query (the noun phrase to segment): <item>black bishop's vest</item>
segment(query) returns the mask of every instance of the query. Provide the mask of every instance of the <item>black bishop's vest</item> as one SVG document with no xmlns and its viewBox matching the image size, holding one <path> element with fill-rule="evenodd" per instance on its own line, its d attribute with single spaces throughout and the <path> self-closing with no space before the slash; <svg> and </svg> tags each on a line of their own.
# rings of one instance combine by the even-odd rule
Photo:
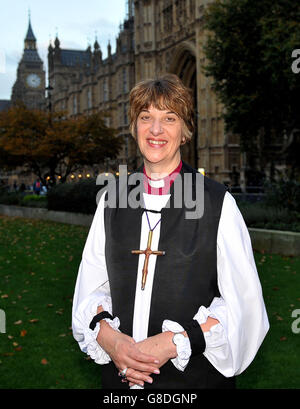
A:
<svg viewBox="0 0 300 409">
<path fill-rule="evenodd" d="M 160 375 L 153 375 L 153 384 L 145 383 L 145 389 L 177 389 L 230 388 L 234 387 L 234 378 L 226 378 L 215 369 L 203 355 L 205 345 L 203 335 L 199 325 L 192 319 L 201 305 L 208 307 L 215 296 L 220 296 L 217 284 L 217 233 L 224 196 L 226 190 L 225 186 L 204 176 L 204 212 L 202 217 L 197 219 L 187 219 L 184 212 L 193 210 L 185 207 L 185 201 L 183 197 L 181 208 L 177 208 L 174 198 L 174 183 L 171 187 L 169 204 L 161 211 L 161 228 L 158 249 L 166 252 L 165 256 L 157 257 L 154 278 L 148 332 L 148 337 L 162 332 L 162 323 L 166 318 L 180 323 L 186 330 L 188 326 L 195 330 L 192 341 L 192 355 L 184 372 L 178 370 L 170 361 L 160 368 Z M 106 207 L 104 213 L 106 240 L 105 252 L 112 299 L 113 315 L 119 317 L 121 331 L 131 336 L 134 310 L 135 294 L 139 256 L 131 254 L 131 250 L 139 249 L 143 208 L 116 208 Z M 115 366 L 112 362 L 102 366 L 102 388 L 128 389 L 128 384 L 122 383 Z M 193 198 L 196 198 L 195 180 L 198 172 L 183 162 L 180 179 L 184 181 L 184 174 L 189 173 L 193 174 Z M 135 187 L 128 185 L 127 194 Z"/>
</svg>

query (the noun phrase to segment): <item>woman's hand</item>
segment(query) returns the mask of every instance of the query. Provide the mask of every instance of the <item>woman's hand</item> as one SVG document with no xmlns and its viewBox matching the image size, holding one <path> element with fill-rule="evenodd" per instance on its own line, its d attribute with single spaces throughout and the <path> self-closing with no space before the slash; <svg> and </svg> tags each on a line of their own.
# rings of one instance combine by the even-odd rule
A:
<svg viewBox="0 0 300 409">
<path fill-rule="evenodd" d="M 145 353 L 156 356 L 160 362 L 156 365 L 158 369 L 165 364 L 168 360 L 177 356 L 176 347 L 172 341 L 173 334 L 175 333 L 167 331 L 169 332 L 160 333 L 154 336 L 145 339 L 145 340 L 141 341 L 136 344 L 140 351 Z M 133 386 L 134 382 L 131 381 L 129 386 Z M 143 374 L 149 376 L 149 371 Z"/>
<path fill-rule="evenodd" d="M 172 341 L 172 337 L 174 336 L 174 332 L 168 331 L 166 332 L 160 333 L 145 339 L 137 343 L 137 345 L 140 351 L 157 357 L 159 361 L 159 364 L 157 364 L 157 368 L 163 366 L 168 360 L 177 356 L 176 347 Z"/>
<path fill-rule="evenodd" d="M 97 341 L 102 348 L 106 351 L 114 363 L 119 372 L 128 367 L 126 374 L 128 381 L 142 385 L 146 382 L 152 383 L 152 379 L 148 374 L 155 373 L 159 373 L 158 367 L 159 361 L 155 356 L 142 352 L 137 346 L 137 344 L 132 337 L 117 331 L 110 327 L 110 326 L 105 320 L 101 321 L 100 330 L 97 337 Z"/>
</svg>

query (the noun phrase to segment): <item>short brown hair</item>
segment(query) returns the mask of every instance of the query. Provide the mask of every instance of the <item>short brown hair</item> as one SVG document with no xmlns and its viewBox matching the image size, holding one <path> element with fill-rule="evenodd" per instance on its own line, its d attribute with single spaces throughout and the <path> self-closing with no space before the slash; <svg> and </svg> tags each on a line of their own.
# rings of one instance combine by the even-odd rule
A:
<svg viewBox="0 0 300 409">
<path fill-rule="evenodd" d="M 183 136 L 186 142 L 191 140 L 194 129 L 194 110 L 192 94 L 190 89 L 184 86 L 181 80 L 174 74 L 168 74 L 156 79 L 151 79 L 139 82 L 131 91 L 129 100 L 130 104 L 129 112 L 130 126 L 130 132 L 136 140 L 137 119 L 141 111 L 148 108 L 152 105 L 157 109 L 163 110 L 167 109 L 176 113 L 183 121 Z"/>
</svg>

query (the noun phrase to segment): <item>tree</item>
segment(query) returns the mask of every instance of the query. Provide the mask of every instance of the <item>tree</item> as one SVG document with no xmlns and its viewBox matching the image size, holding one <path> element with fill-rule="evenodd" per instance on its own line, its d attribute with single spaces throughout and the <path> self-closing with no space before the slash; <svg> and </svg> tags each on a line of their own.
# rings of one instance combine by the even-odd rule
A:
<svg viewBox="0 0 300 409">
<path fill-rule="evenodd" d="M 43 183 L 47 183 L 45 178 L 47 174 L 55 184 L 57 175 L 61 176 L 60 181 L 64 182 L 69 175 L 83 166 L 91 166 L 101 163 L 108 156 L 112 158 L 116 157 L 122 144 L 121 139 L 116 137 L 114 130 L 105 126 L 102 116 L 98 112 L 88 117 L 81 117 L 74 119 L 64 117 L 62 113 L 51 113 L 28 109 L 23 105 L 18 105 L 0 113 L 0 151 L 1 155 L 0 164 L 2 168 L 10 169 L 22 166 L 31 171 L 39 177 Z"/>
<path fill-rule="evenodd" d="M 205 49 L 207 61 L 205 68 L 205 73 L 213 78 L 213 86 L 220 100 L 224 106 L 224 117 L 227 130 L 240 135 L 241 148 L 251 158 L 257 158 L 262 173 L 268 164 L 274 169 L 274 162 L 284 155 L 288 160 L 293 175 L 298 165 L 297 159 L 289 152 L 295 149 L 296 136 L 300 128 L 299 113 L 300 77 L 292 71 L 291 67 L 293 62 L 292 55 L 294 49 L 300 48 L 300 3 L 293 0 L 217 0 L 208 6 L 204 17 L 205 21 L 205 26 L 209 33 Z"/>
</svg>

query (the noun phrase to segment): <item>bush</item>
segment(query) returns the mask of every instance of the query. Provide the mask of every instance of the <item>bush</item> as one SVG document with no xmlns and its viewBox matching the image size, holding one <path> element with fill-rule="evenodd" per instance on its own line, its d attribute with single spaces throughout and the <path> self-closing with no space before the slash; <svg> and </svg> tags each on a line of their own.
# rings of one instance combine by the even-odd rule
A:
<svg viewBox="0 0 300 409">
<path fill-rule="evenodd" d="M 23 193 L 15 192 L 5 192 L 0 195 L 0 203 L 2 204 L 11 205 L 15 205 L 20 206 L 24 195 Z"/>
<path fill-rule="evenodd" d="M 282 181 L 284 180 L 274 183 L 269 183 L 265 185 L 266 200 L 266 204 L 275 207 L 283 209 L 284 208 L 288 209 L 292 211 L 300 212 L 300 183 L 295 180 Z"/>
<path fill-rule="evenodd" d="M 274 207 L 270 206 L 265 203 L 254 203 L 250 204 L 245 202 L 240 202 L 238 205 L 246 223 L 247 227 L 259 228 L 268 229 L 289 231 L 300 232 L 300 215 L 298 212 L 283 208 Z"/>
<path fill-rule="evenodd" d="M 43 208 L 47 208 L 47 197 L 42 195 L 30 194 L 28 195 L 26 195 L 22 198 L 21 203 L 22 206 L 31 207 Z"/>
<path fill-rule="evenodd" d="M 47 197 L 33 194 L 24 195 L 24 193 L 20 192 L 6 192 L 0 195 L 0 204 L 13 205 L 31 207 L 46 208 L 47 206 Z"/>
<path fill-rule="evenodd" d="M 91 179 L 87 180 L 83 180 L 79 182 L 75 183 L 74 182 L 68 183 L 59 184 L 53 187 L 49 190 L 47 195 L 48 199 L 48 210 L 65 211 L 74 212 L 78 213 L 93 214 L 95 211 L 97 206 L 96 201 L 96 196 L 101 187 L 97 186 L 95 179 Z"/>
</svg>

